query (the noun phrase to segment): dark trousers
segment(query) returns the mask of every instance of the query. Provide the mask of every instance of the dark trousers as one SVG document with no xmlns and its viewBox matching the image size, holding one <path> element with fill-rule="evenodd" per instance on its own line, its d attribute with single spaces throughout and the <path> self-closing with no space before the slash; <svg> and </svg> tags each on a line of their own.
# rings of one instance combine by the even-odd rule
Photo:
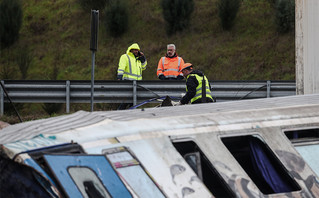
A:
<svg viewBox="0 0 319 198">
<path fill-rule="evenodd" d="M 129 108 L 133 106 L 133 104 L 131 103 L 121 103 L 117 109 L 118 110 L 124 110 Z"/>
<path fill-rule="evenodd" d="M 200 98 L 198 99 L 191 103 L 193 104 L 197 104 L 202 103 L 202 98 Z M 206 103 L 210 103 L 215 101 L 210 98 L 207 98 L 206 96 Z"/>
</svg>

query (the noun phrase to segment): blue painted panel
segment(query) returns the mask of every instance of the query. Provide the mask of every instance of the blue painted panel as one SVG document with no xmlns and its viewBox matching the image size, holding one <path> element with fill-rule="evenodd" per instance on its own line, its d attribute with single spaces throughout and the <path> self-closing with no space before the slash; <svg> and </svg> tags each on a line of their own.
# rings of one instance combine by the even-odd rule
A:
<svg viewBox="0 0 319 198">
<path fill-rule="evenodd" d="M 131 195 L 122 182 L 109 163 L 103 155 L 76 155 L 78 156 L 70 155 L 44 155 L 45 159 L 48 163 L 68 195 L 68 196 L 73 197 L 83 197 L 73 181 L 71 177 L 68 172 L 68 167 L 78 166 L 83 167 L 88 167 L 92 169 L 101 180 L 108 191 L 112 197 L 122 197 L 120 198 L 132 197 Z"/>
<path fill-rule="evenodd" d="M 31 158 L 27 158 L 29 159 L 25 159 L 24 162 L 25 164 L 30 166 L 32 167 L 42 174 L 48 179 L 49 179 L 51 183 L 55 185 L 56 188 L 56 184 L 55 183 L 49 175 Z"/>
</svg>

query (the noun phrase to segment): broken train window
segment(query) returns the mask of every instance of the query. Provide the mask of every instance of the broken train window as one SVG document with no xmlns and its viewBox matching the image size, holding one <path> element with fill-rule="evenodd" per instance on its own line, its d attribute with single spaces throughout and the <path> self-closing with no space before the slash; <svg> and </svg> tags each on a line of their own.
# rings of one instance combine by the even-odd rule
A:
<svg viewBox="0 0 319 198">
<path fill-rule="evenodd" d="M 88 167 L 70 167 L 69 166 L 68 171 L 73 180 L 83 196 L 85 197 L 106 198 L 111 198 L 110 194 L 109 193 L 100 180 L 94 171 Z"/>
<path fill-rule="evenodd" d="M 152 197 L 165 198 L 163 193 L 152 179 L 147 173 L 147 172 L 142 165 L 129 149 L 125 147 L 116 147 L 118 148 L 104 149 L 102 152 L 108 159 L 113 165 L 113 166 L 117 171 L 122 178 L 123 178 L 139 197 Z"/>
<path fill-rule="evenodd" d="M 182 155 L 185 160 L 210 191 L 215 197 L 235 197 L 235 194 L 233 192 L 223 179 L 198 146 L 194 141 L 188 140 L 173 140 L 173 144 L 177 151 Z"/>
<path fill-rule="evenodd" d="M 295 129 L 287 131 L 284 132 L 287 137 L 291 142 L 295 148 L 311 168 L 318 176 L 319 174 L 319 157 L 318 159 L 319 153 L 319 128 L 309 128 L 305 129 Z"/>
<path fill-rule="evenodd" d="M 257 136 L 248 135 L 246 136 L 228 137 L 222 138 L 222 141 L 227 148 L 253 181 L 259 189 L 263 194 L 268 194 L 281 193 L 301 190 L 297 183 L 290 177 L 287 171 L 275 155 L 261 138 Z"/>
<path fill-rule="evenodd" d="M 58 182 L 66 197 L 79 197 L 90 198 L 97 197 L 95 198 L 104 197 L 120 197 L 131 198 L 132 196 L 109 162 L 104 155 L 96 155 L 74 154 L 71 155 L 67 154 L 51 154 L 43 156 L 45 161 L 48 165 L 50 170 Z"/>
</svg>

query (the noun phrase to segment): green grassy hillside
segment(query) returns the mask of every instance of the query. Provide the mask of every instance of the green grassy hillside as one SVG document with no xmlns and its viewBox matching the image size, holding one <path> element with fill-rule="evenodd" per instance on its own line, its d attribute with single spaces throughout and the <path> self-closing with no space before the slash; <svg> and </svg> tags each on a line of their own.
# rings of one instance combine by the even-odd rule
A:
<svg viewBox="0 0 319 198">
<path fill-rule="evenodd" d="M 274 10 L 269 0 L 247 0 L 243 1 L 233 29 L 229 32 L 223 31 L 220 25 L 217 7 L 217 0 L 194 0 L 195 6 L 190 25 L 188 29 L 175 35 L 168 37 L 165 30 L 165 22 L 163 18 L 159 0 L 142 1 L 136 0 L 129 0 L 129 31 L 119 38 L 111 38 L 107 33 L 103 20 L 103 11 L 100 11 L 100 24 L 95 76 L 95 80 L 111 80 L 115 79 L 119 56 L 123 54 L 131 43 L 137 42 L 146 55 L 148 62 L 148 68 L 143 74 L 143 78 L 147 80 L 155 80 L 158 60 L 165 54 L 167 43 L 176 43 L 178 54 L 183 57 L 186 62 L 191 62 L 199 69 L 205 72 L 210 80 L 295 80 L 295 45 L 294 32 L 282 35 L 277 33 L 274 23 Z M 19 41 L 8 50 L 2 50 L 0 59 L 1 73 L 1 78 L 22 79 L 14 58 L 27 49 L 31 51 L 33 59 L 26 79 L 89 80 L 91 76 L 91 53 L 89 49 L 90 29 L 90 10 L 84 11 L 75 0 L 28 0 L 23 2 L 24 19 Z"/>
<path fill-rule="evenodd" d="M 159 0 L 129 0 L 129 31 L 119 38 L 113 38 L 108 35 L 103 20 L 103 10 L 100 11 L 100 24 L 95 76 L 95 80 L 115 80 L 119 57 L 126 52 L 128 46 L 135 42 L 139 44 L 142 50 L 146 55 L 148 62 L 148 68 L 143 74 L 143 80 L 156 80 L 157 64 L 161 56 L 165 55 L 167 43 L 176 43 L 178 54 L 183 57 L 186 62 L 190 62 L 207 75 L 209 80 L 295 80 L 295 36 L 293 31 L 287 34 L 277 34 L 274 21 L 275 11 L 270 0 L 243 0 L 232 31 L 226 32 L 222 30 L 219 20 L 217 6 L 217 0 L 194 0 L 195 6 L 188 29 L 175 35 L 168 37 L 165 30 L 165 25 Z M 17 62 L 18 57 L 29 51 L 32 61 L 28 71 L 27 79 L 50 80 L 56 79 L 61 80 L 91 80 L 91 53 L 89 49 L 90 35 L 90 10 L 84 11 L 75 0 L 28 0 L 23 2 L 24 19 L 19 41 L 8 49 L 0 51 L 0 79 L 22 79 Z M 48 116 L 40 104 L 17 104 L 19 112 L 24 121 L 41 118 Z M 71 105 L 71 112 L 79 110 L 90 110 L 90 104 L 81 105 Z M 11 116 L 4 116 L 0 119 L 12 124 L 19 121 L 13 112 Z M 95 110 L 100 109 L 104 110 L 115 109 L 117 105 L 96 104 Z M 64 107 L 60 113 L 64 113 Z"/>
</svg>

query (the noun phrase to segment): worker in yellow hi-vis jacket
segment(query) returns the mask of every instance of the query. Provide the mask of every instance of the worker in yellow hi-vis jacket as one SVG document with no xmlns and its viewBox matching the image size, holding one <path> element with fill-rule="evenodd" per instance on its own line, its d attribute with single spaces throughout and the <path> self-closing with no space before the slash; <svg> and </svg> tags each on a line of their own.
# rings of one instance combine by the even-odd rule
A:
<svg viewBox="0 0 319 198">
<path fill-rule="evenodd" d="M 144 53 L 140 51 L 140 46 L 136 43 L 135 43 L 128 47 L 128 48 L 125 54 L 124 54 L 120 57 L 119 64 L 117 72 L 117 79 L 120 80 L 142 80 L 142 71 L 146 69 L 147 63 L 146 57 L 145 57 Z"/>
</svg>

